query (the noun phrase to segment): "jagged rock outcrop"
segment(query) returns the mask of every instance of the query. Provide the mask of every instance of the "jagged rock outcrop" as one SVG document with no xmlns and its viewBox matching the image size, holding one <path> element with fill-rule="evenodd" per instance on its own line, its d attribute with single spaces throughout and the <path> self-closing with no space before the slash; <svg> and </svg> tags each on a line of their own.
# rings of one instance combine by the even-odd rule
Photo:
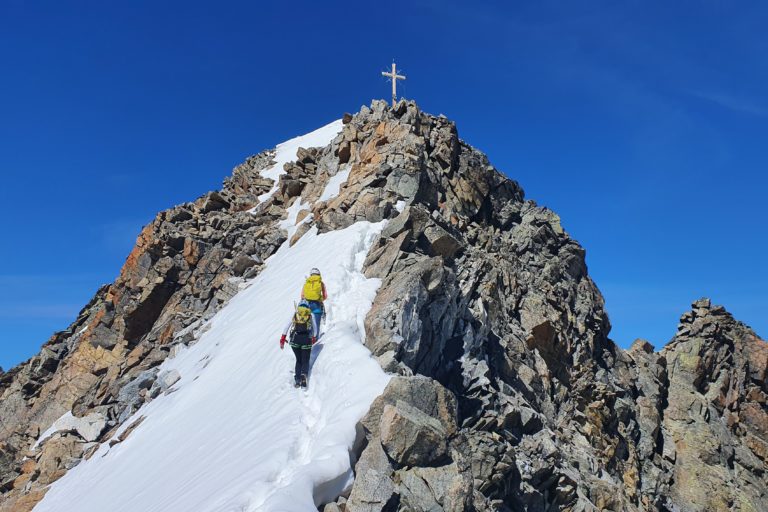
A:
<svg viewBox="0 0 768 512">
<path fill-rule="evenodd" d="M 458 409 L 454 395 L 434 380 L 423 376 L 393 378 L 382 395 L 375 400 L 368 413 L 360 422 L 359 433 L 361 441 L 365 446 L 356 468 L 361 477 L 357 480 L 345 505 L 346 510 L 396 510 L 405 508 L 415 510 L 464 510 L 469 507 L 472 485 L 467 456 L 462 451 L 462 446 L 457 434 Z"/>
<path fill-rule="evenodd" d="M 323 148 L 301 148 L 276 182 L 261 175 L 275 160 L 275 151 L 263 151 L 236 168 L 221 189 L 162 213 L 142 231 L 116 282 L 101 288 L 68 329 L 53 336 L 36 357 L 0 376 L 0 510 L 29 510 L 42 497 L 47 486 L 105 442 L 145 402 L 172 390 L 181 375 L 159 372 L 157 367 L 182 344 L 193 344 L 212 316 L 263 267 L 264 261 L 284 243 L 293 243 L 314 226 L 321 232 L 344 228 L 360 220 L 389 221 L 366 258 L 365 274 L 383 281 L 365 322 L 366 344 L 385 370 L 397 375 L 360 423 L 354 458 L 356 479 L 347 496 L 325 506 L 326 511 L 429 510 L 742 510 L 767 511 L 768 454 L 768 350 L 764 341 L 722 309 L 702 300 L 683 316 L 677 335 L 660 353 L 641 339 L 625 352 L 608 339 L 610 325 L 599 290 L 588 276 L 583 248 L 564 231 L 557 214 L 526 199 L 520 186 L 496 170 L 484 155 L 461 140 L 453 122 L 421 112 L 414 103 L 402 101 L 393 107 L 379 101 L 344 119 L 343 131 Z M 90 429 L 64 428 L 35 444 L 41 434 L 66 412 L 93 419 Z M 338 196 L 320 201 L 330 178 L 349 172 Z M 290 240 L 282 224 L 290 206 L 298 207 L 297 226 Z M 122 442 L 141 421 L 140 417 L 110 443 Z"/>
<path fill-rule="evenodd" d="M 670 501 L 693 510 L 764 510 L 768 508 L 768 400 L 768 347 L 746 326 L 736 321 L 721 306 L 712 306 L 708 299 L 693 303 L 693 310 L 682 316 L 676 337 L 660 352 L 667 362 L 668 388 L 661 430 L 663 446 L 662 453 L 671 466 Z"/>
<path fill-rule="evenodd" d="M 385 501 L 363 500 L 370 477 L 357 481 L 345 510 L 426 509 L 594 510 L 766 510 L 764 445 L 765 361 L 759 355 L 744 364 L 745 353 L 764 354 L 766 345 L 744 327 L 729 329 L 727 336 L 695 343 L 699 363 L 681 354 L 681 333 L 660 354 L 642 340 L 623 352 L 608 337 L 610 326 L 599 291 L 588 276 L 582 248 L 565 233 L 556 214 L 525 199 L 519 186 L 494 169 L 483 155 L 459 139 L 454 125 L 445 118 L 426 115 L 405 101 L 391 109 L 377 103 L 352 118 L 343 131 L 344 160 L 352 168 L 345 190 L 332 203 L 315 208 L 320 228 L 335 229 L 363 218 L 376 221 L 402 209 L 388 224 L 366 261 L 366 275 L 384 280 L 366 323 L 366 343 L 385 369 L 413 378 L 430 377 L 458 398 L 458 431 L 447 436 L 452 446 L 444 474 L 428 459 L 410 456 L 413 444 L 433 454 L 443 453 L 432 441 L 438 425 L 418 415 L 418 400 L 399 399 L 379 416 L 404 433 L 389 451 L 381 433 L 363 423 L 368 442 L 359 459 L 390 483 Z M 453 471 L 469 478 L 471 485 L 457 488 L 462 497 L 448 505 L 434 500 L 436 489 L 423 478 L 415 485 L 416 469 L 428 469 L 450 480 Z M 730 407 L 738 407 L 745 420 L 727 416 L 724 397 L 703 422 L 687 418 L 694 407 L 708 408 L 704 381 L 730 387 Z M 676 370 L 679 358 L 696 368 L 718 367 L 714 375 L 690 375 Z M 740 448 L 740 469 L 724 447 Z M 710 456 L 703 455 L 707 443 L 692 442 L 697 436 L 713 444 Z M 748 426 L 722 430 L 729 417 L 732 425 L 746 421 Z M 727 482 L 727 488 L 712 491 L 717 480 Z M 679 463 L 678 452 L 690 462 Z"/>
</svg>

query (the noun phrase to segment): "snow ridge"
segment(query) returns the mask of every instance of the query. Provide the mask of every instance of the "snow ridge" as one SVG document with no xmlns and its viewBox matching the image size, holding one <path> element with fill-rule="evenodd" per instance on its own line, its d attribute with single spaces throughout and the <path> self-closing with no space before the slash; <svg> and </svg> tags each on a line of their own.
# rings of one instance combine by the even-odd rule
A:
<svg viewBox="0 0 768 512">
<path fill-rule="evenodd" d="M 389 379 L 364 345 L 364 321 L 381 283 L 378 279 L 368 279 L 361 273 L 365 257 L 385 223 L 359 222 L 345 229 L 321 234 L 313 227 L 290 248 L 287 241 L 266 263 L 265 268 L 211 320 L 198 342 L 165 361 L 159 370 L 177 370 L 181 376 L 172 393 L 161 396 L 140 408 L 112 437 L 114 441 L 137 420 L 144 418 L 124 440 L 111 446 L 109 441 L 54 484 L 34 511 L 135 512 L 306 511 L 337 497 L 352 481 L 349 452 L 355 439 L 355 424 L 366 413 L 373 399 L 382 392 Z M 305 277 L 311 266 L 320 268 L 329 293 L 327 321 L 313 350 L 309 389 L 305 392 L 292 386 L 294 358 L 288 346 L 282 352 L 277 344 L 282 329 L 291 316 Z M 339 128 L 332 124 L 323 128 L 323 138 Z M 328 199 L 337 193 L 342 179 L 328 192 Z M 294 223 L 300 205 L 288 212 Z M 313 146 L 304 139 L 295 146 Z"/>
</svg>

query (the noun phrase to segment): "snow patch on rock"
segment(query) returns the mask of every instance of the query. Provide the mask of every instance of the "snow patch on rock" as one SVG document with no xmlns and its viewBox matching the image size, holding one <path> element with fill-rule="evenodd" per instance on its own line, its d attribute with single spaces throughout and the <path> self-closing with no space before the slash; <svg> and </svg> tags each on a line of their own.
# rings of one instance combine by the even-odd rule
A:
<svg viewBox="0 0 768 512">
<path fill-rule="evenodd" d="M 95 441 L 106 425 L 106 421 L 103 415 L 98 413 L 93 413 L 83 417 L 76 417 L 70 412 L 66 413 L 59 418 L 44 432 L 39 436 L 32 448 L 34 450 L 47 439 L 57 432 L 61 432 L 74 431 L 87 442 Z"/>
<path fill-rule="evenodd" d="M 270 198 L 277 191 L 279 177 L 285 173 L 283 167 L 286 163 L 297 160 L 297 149 L 302 148 L 319 147 L 328 145 L 342 130 L 343 126 L 341 118 L 303 136 L 296 137 L 280 144 L 276 148 L 276 153 L 274 159 L 276 163 L 260 172 L 262 177 L 273 179 L 275 183 L 271 190 L 263 194 L 258 197 L 259 202 L 262 203 Z"/>
<path fill-rule="evenodd" d="M 342 184 L 347 181 L 351 170 L 351 165 L 347 165 L 336 173 L 338 174 L 331 177 L 325 187 L 319 199 L 321 201 L 327 201 L 339 195 Z"/>
</svg>

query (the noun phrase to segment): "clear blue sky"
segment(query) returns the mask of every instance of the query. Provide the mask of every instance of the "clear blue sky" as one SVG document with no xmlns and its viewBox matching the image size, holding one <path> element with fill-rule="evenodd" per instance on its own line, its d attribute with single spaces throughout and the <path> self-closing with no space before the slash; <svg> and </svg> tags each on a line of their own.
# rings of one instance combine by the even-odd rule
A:
<svg viewBox="0 0 768 512">
<path fill-rule="evenodd" d="M 605 2 L 277 2 L 57 1 L 5 0 L 0 3 L 0 216 L 2 223 L 0 271 L 0 363 L 5 369 L 33 355 L 53 331 L 65 328 L 100 284 L 114 280 L 140 229 L 157 212 L 218 187 L 231 168 L 250 154 L 311 130 L 390 93 L 380 73 L 395 58 L 407 77 L 403 91 L 426 111 L 445 114 L 456 121 L 462 138 L 487 153 L 496 166 L 521 183 L 529 197 L 561 214 L 565 228 L 586 247 L 590 272 L 605 296 L 616 342 L 625 347 L 636 337 L 645 337 L 659 347 L 672 337 L 679 317 L 698 296 L 710 296 L 764 336 L 768 336 L 766 193 L 768 164 L 768 3 L 753 1 Z"/>
</svg>

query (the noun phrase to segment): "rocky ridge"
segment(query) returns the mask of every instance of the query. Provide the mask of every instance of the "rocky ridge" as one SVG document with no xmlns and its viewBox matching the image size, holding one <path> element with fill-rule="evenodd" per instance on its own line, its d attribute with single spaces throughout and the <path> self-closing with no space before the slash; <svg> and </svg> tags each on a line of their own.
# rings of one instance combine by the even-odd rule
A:
<svg viewBox="0 0 768 512">
<path fill-rule="evenodd" d="M 262 152 L 236 168 L 220 190 L 162 213 L 142 231 L 116 282 L 101 288 L 68 329 L 53 336 L 36 357 L 0 376 L 0 510 L 28 510 L 44 495 L 45 488 L 108 439 L 142 403 L 172 389 L 178 376 L 159 374 L 156 367 L 182 344 L 194 343 L 206 323 L 288 237 L 278 226 L 298 200 L 300 225 L 290 244 L 314 225 L 321 231 L 344 228 L 359 220 L 390 220 L 366 259 L 365 275 L 383 279 L 377 298 L 366 319 L 366 343 L 383 368 L 397 375 L 358 426 L 358 441 L 352 454 L 357 479 L 347 495 L 324 507 L 328 510 L 768 510 L 766 471 L 768 467 L 768 352 L 765 342 L 721 308 L 701 299 L 682 317 L 678 333 L 660 353 L 641 339 L 624 352 L 607 337 L 610 327 L 600 293 L 587 274 L 583 249 L 565 233 L 556 214 L 525 199 L 521 188 L 492 167 L 484 155 L 459 139 L 454 123 L 422 112 L 411 102 L 402 101 L 392 108 L 379 101 L 344 119 L 343 131 L 325 148 L 302 148 L 276 183 L 259 173 L 274 162 L 274 151 Z M 39 436 L 69 410 L 77 418 L 89 418 L 88 427 L 62 429 L 36 445 Z M 329 179 L 343 171 L 350 173 L 337 198 L 318 200 Z"/>
</svg>

